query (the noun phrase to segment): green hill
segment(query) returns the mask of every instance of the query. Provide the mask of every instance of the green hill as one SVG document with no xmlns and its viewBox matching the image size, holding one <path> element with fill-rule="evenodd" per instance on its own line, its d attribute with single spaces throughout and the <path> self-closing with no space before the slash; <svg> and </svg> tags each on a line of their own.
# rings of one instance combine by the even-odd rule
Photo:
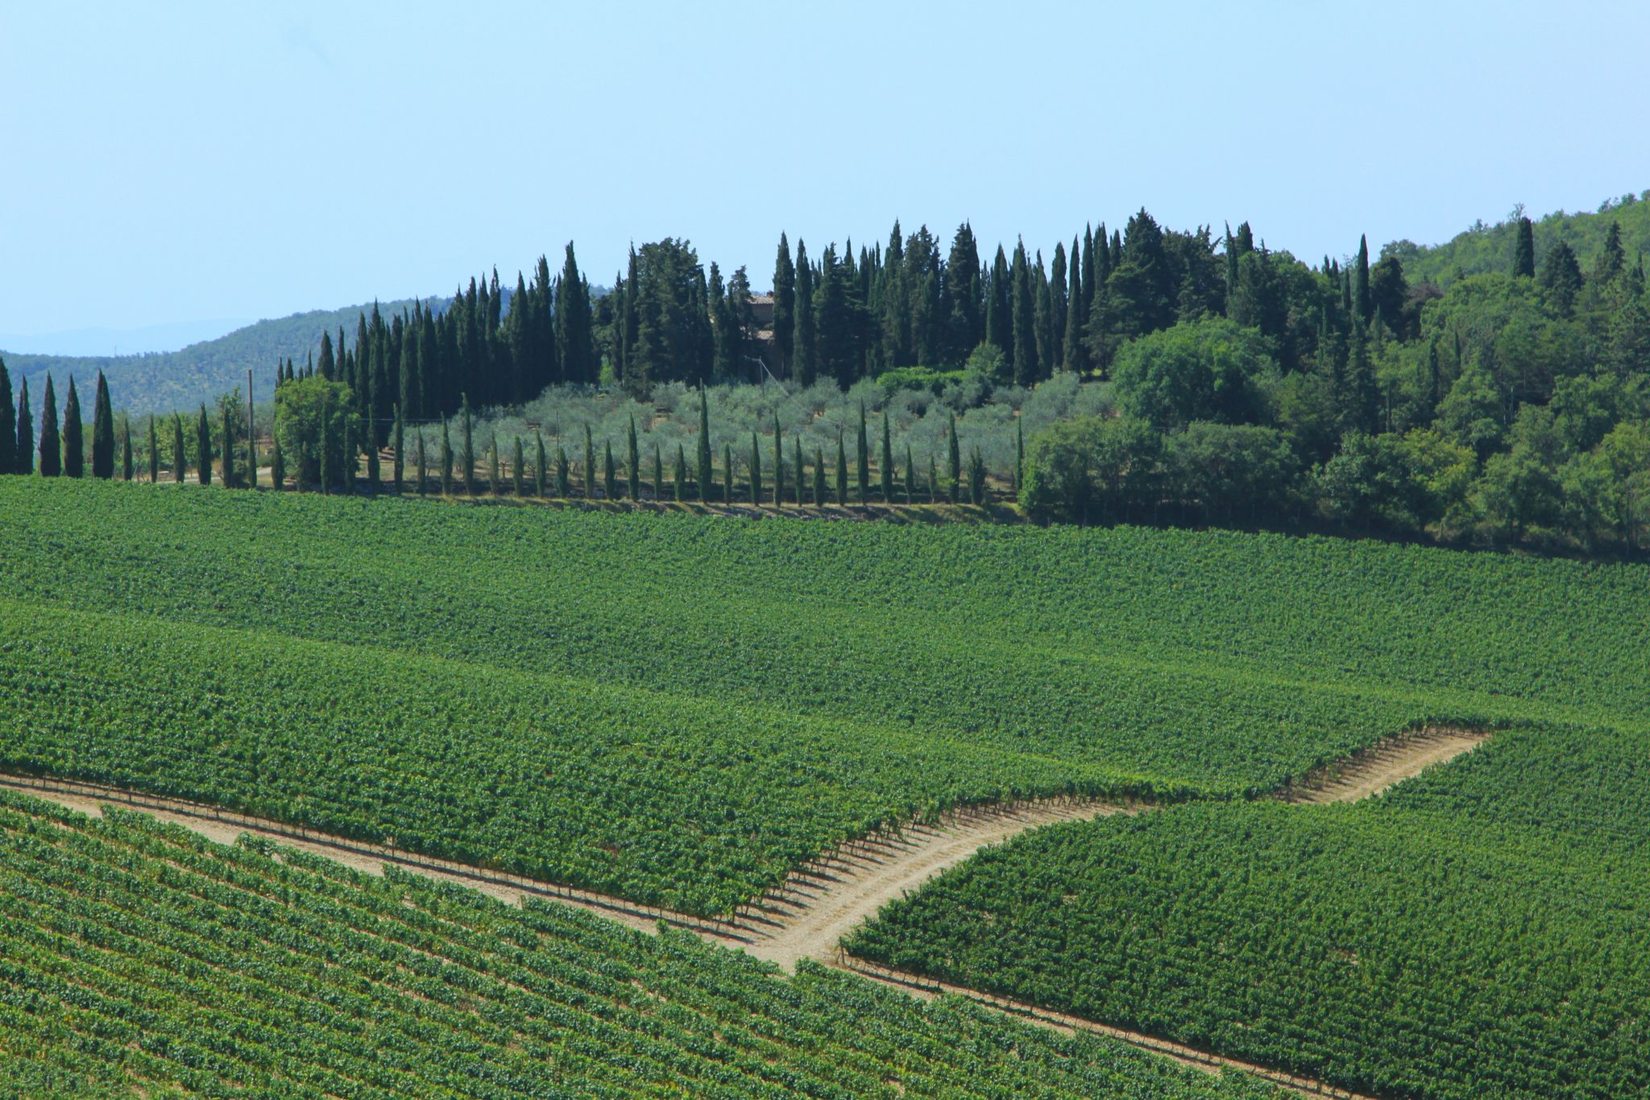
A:
<svg viewBox="0 0 1650 1100">
<path fill-rule="evenodd" d="M 1380 255 L 1398 257 L 1411 283 L 1429 281 L 1444 285 L 1459 275 L 1511 270 L 1517 220 L 1517 212 L 1495 225 L 1477 224 L 1442 245 L 1420 246 L 1406 239 L 1385 244 Z M 1533 220 L 1537 262 L 1557 243 L 1565 242 L 1575 251 L 1585 271 L 1602 247 L 1611 221 L 1619 223 L 1629 260 L 1650 249 L 1650 190 L 1640 196 L 1629 194 L 1602 202 L 1597 211 L 1589 213 L 1556 211 Z"/>
<path fill-rule="evenodd" d="M 257 322 L 213 340 L 199 342 L 177 351 L 124 356 L 56 356 L 0 352 L 14 376 L 26 377 L 37 403 L 49 370 L 62 386 L 69 376 L 89 380 L 101 369 L 108 379 L 116 406 L 135 414 L 193 408 L 237 387 L 244 388 L 247 369 L 254 371 L 254 389 L 259 400 L 268 399 L 273 392 L 275 363 L 290 357 L 300 364 L 318 347 L 321 334 L 344 328 L 353 340 L 358 315 L 374 308 L 369 303 L 330 310 L 315 310 Z M 386 316 L 413 308 L 413 298 L 379 303 L 379 308 Z"/>
</svg>

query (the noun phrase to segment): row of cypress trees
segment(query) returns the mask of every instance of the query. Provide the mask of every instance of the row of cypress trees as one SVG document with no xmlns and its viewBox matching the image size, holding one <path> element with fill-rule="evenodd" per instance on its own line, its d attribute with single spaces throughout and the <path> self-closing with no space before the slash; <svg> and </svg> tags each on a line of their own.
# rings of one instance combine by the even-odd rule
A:
<svg viewBox="0 0 1650 1100">
<path fill-rule="evenodd" d="M 925 478 L 909 445 L 905 446 L 902 478 L 887 415 L 881 419 L 880 461 L 873 465 L 866 409 L 860 405 L 852 486 L 846 438 L 839 435 L 832 479 L 824 450 L 816 448 L 810 467 L 799 436 L 791 438 L 791 455 L 787 458 L 783 428 L 775 417 L 771 441 L 771 465 L 764 474 L 764 440 L 753 430 L 744 470 L 744 493 L 739 492 L 739 468 L 732 443 L 724 443 L 719 479 L 709 430 L 707 401 L 700 391 L 700 425 L 694 468 L 690 468 L 685 448 L 679 444 L 667 479 L 663 449 L 656 443 L 651 456 L 653 499 L 664 500 L 785 505 L 849 504 L 938 502 L 986 502 L 986 466 L 977 448 L 964 464 L 954 414 L 947 429 L 946 477 L 942 481 L 937 457 L 929 455 Z M 576 465 L 560 443 L 551 458 L 541 434 L 534 433 L 534 460 L 529 467 L 524 438 L 514 438 L 508 478 L 496 435 L 486 450 L 487 491 L 498 497 L 511 485 L 516 496 L 526 496 L 528 483 L 537 497 L 642 500 L 645 469 L 633 416 L 626 435 L 624 463 L 615 456 L 612 439 L 605 441 L 599 458 L 590 426 L 585 425 L 582 462 Z M 414 439 L 414 488 L 421 496 L 436 484 L 442 494 L 482 495 L 482 485 L 475 477 L 476 455 L 472 415 L 465 401 L 459 415 L 459 442 L 455 452 L 449 421 L 442 420 L 437 464 L 433 472 L 422 431 Z M 398 494 L 403 488 L 403 454 L 397 449 L 393 485 Z M 1019 484 L 1024 447 L 1020 436 L 1014 488 Z M 378 478 L 369 473 L 368 486 L 375 489 Z"/>
<path fill-rule="evenodd" d="M 43 476 L 87 477 L 88 450 L 81 404 L 76 381 L 71 377 L 60 424 L 54 380 L 48 372 L 37 437 L 28 393 L 27 380 L 23 379 L 15 402 L 10 376 L 4 362 L 0 360 L 0 474 L 27 474 L 37 472 Z M 89 475 L 108 480 L 116 475 L 117 459 L 124 477 L 130 480 L 132 461 L 129 428 L 117 445 L 109 389 L 103 372 L 98 372 L 91 426 Z"/>
</svg>

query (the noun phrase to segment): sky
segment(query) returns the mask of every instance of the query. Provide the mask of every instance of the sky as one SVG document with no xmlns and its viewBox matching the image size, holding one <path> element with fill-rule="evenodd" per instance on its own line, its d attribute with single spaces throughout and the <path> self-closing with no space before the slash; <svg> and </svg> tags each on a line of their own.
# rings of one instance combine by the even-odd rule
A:
<svg viewBox="0 0 1650 1100">
<path fill-rule="evenodd" d="M 754 287 L 769 286 L 779 232 L 819 253 L 827 242 L 885 240 L 896 217 L 907 232 L 926 222 L 944 244 L 965 219 L 988 246 L 1020 236 L 1047 254 L 1090 222 L 1118 226 L 1142 206 L 1176 229 L 1248 220 L 1268 244 L 1314 260 L 1401 238 L 1432 244 L 1523 204 L 1535 216 L 1650 188 L 1650 145 L 1642 134 L 1643 44 L 1650 41 L 1650 3 L 1388 2 L 1377 5 L 1207 2 L 702 4 L 687 3 L 155 2 L 138 5 L 58 0 L 0 7 L 0 331 L 13 351 L 90 330 L 135 344 L 303 310 L 441 293 L 495 265 L 506 280 L 571 241 L 591 283 L 609 284 L 630 243 L 683 236 L 726 271 L 747 264 Z"/>
</svg>

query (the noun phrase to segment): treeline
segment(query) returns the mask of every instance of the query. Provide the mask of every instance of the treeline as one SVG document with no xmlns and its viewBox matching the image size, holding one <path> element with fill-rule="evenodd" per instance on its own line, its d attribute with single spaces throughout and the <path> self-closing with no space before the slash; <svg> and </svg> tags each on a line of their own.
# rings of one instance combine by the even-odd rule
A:
<svg viewBox="0 0 1650 1100">
<path fill-rule="evenodd" d="M 1518 224 L 1502 272 L 1460 277 L 1445 288 L 1409 282 L 1396 256 L 1370 264 L 1366 245 L 1347 268 L 1308 269 L 1285 254 L 1248 246 L 1242 230 L 1226 239 L 1224 307 L 1182 309 L 1173 324 L 1121 344 L 1106 371 L 1121 418 L 1068 424 L 1032 444 L 1022 502 L 1034 516 L 1075 521 L 1242 522 L 1263 526 L 1328 525 L 1340 530 L 1564 550 L 1638 552 L 1650 531 L 1650 308 L 1642 257 L 1629 258 L 1613 226 L 1588 266 L 1562 240 L 1538 255 L 1528 219 Z"/>
<path fill-rule="evenodd" d="M 118 471 L 127 481 L 133 478 L 131 439 L 125 428 L 117 441 L 109 389 L 102 371 L 98 372 L 90 434 L 88 438 L 77 385 L 71 376 L 60 425 L 55 384 L 49 373 L 46 378 L 37 438 L 26 378 L 14 398 L 9 370 L 0 359 L 0 474 L 38 474 L 48 476 L 113 478 Z"/>
</svg>

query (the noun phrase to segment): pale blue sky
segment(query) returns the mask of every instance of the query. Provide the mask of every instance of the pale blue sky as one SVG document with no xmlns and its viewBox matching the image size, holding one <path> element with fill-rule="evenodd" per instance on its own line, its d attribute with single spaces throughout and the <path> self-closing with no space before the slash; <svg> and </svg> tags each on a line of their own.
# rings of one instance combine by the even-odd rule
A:
<svg viewBox="0 0 1650 1100">
<path fill-rule="evenodd" d="M 829 240 L 885 238 L 893 219 L 930 225 L 944 241 L 965 217 L 988 243 L 1019 235 L 1046 252 L 1089 221 L 1119 224 L 1142 204 L 1173 227 L 1248 219 L 1269 244 L 1314 258 L 1400 237 L 1431 243 L 1522 202 L 1537 214 L 1650 187 L 1650 147 L 1643 124 L 1650 3 L 1611 3 L 996 3 L 744 5 L 580 3 L 49 2 L 0 8 L 0 334 L 241 319 L 450 290 L 461 277 L 496 264 L 506 277 L 573 238 L 592 282 L 608 283 L 629 242 L 679 234 L 728 269 L 748 263 L 754 285 L 767 286 L 780 230 L 818 252 Z"/>
</svg>

